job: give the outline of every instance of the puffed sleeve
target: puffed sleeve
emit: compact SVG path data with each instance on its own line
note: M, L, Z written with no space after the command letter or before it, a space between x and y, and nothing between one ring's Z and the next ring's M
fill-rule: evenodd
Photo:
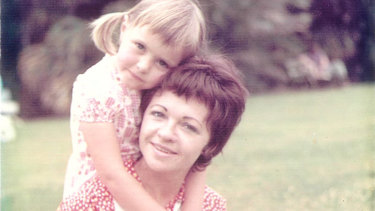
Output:
M119 106L116 94L116 90L107 82L101 79L95 78L91 76L84 76L77 78L73 88L73 99L74 113L79 121L90 122L113 122L117 111L119 108Z
M222 196L212 189L210 187L206 186L205 191L204 198L203 211L226 211L226 201Z

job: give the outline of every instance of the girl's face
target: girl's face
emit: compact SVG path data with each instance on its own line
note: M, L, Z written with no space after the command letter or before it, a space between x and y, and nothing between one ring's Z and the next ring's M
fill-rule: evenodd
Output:
M134 27L130 26L124 22L121 28L121 43L118 51L116 55L116 61L115 66L120 74L122 84L123 83L130 88L138 90L148 89L154 87L167 72L172 68L176 66L181 62L183 54L182 48L165 45L162 38L158 35L153 33L152 32L147 25L139 27Z
M172 173L185 175L191 168L198 158L204 147L209 143L210 134L206 124L206 120L208 113L207 107L203 104L194 99L186 100L186 97L180 97L169 91L155 94L147 108L144 114L141 128L139 141L140 147L143 157L143 162L153 171L161 173Z

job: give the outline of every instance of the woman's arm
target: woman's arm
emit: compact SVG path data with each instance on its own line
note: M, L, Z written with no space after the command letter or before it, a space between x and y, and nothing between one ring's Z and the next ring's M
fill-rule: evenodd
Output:
M88 151L94 163L97 173L101 180L106 186L117 202L124 210L142 210L146 211L153 210L164 210L164 208L157 203L142 187L140 183L127 172L120 155L120 146L117 140L114 124L110 123L88 123L80 122L80 129L82 132L87 143Z
M206 182L206 170L202 171L197 171L193 172L191 171L188 175L186 180L186 184L185 199L181 210L184 211L193 211L202 210L203 206L204 197L204 193Z

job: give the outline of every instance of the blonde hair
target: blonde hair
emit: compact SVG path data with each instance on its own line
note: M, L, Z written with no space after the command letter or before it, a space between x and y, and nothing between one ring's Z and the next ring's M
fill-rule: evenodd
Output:
M90 25L93 27L92 38L97 48L106 53L113 55L118 51L120 36L118 32L121 24L124 19L124 16L127 16L126 23L133 27L146 25L149 26L153 33L159 34L164 40L165 44L170 45L177 45L183 48L185 53L184 59L193 55L202 47L206 45L206 24L200 7L197 1L193 0L142 0L128 11L115 13L110 13L102 16L96 20Z

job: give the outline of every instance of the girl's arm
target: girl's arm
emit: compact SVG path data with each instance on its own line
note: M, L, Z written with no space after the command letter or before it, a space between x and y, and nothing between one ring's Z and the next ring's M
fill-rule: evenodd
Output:
M142 210L146 211L153 210L164 210L164 208L157 203L143 188L141 184L132 176L126 171L120 153L120 146L117 139L114 125L111 123L90 123L80 122L80 129L82 132L87 143L88 151L94 163L97 173L101 180L107 187L109 191L120 206L125 210Z
M193 211L202 210L203 206L204 198L204 191L206 183L206 170L202 170L204 171L196 171L192 172L192 170L188 175L186 180L185 193L185 197L184 202L181 208L182 211Z

